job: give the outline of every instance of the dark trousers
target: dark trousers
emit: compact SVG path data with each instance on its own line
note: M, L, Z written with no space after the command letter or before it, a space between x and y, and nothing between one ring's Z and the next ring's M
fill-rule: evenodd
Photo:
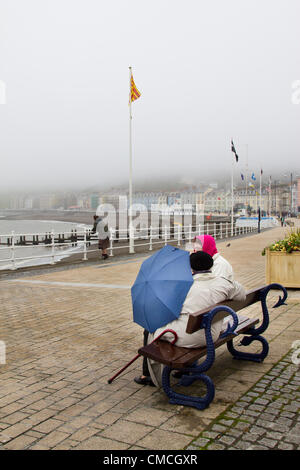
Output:
M149 377L150 375L150 373L148 367L147 358L145 357L143 357L143 361L142 372L143 370L142 374ZM146 346L147 344L149 334L150 333L146 330L145 329L143 334L144 338L143 345Z

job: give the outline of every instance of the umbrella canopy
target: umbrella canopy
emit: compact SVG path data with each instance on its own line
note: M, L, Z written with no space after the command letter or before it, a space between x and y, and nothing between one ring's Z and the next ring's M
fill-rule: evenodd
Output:
M133 320L152 334L158 328L165 325L170 322L179 317L186 296L193 282L193 279L188 252L169 245L167 245L143 262L135 282L131 290L133 310Z

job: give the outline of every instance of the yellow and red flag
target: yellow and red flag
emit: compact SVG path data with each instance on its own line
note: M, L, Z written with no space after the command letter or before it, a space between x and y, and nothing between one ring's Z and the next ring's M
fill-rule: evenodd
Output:
M141 94L138 90L135 84L132 74L131 74L130 91L130 101L132 102L139 98L141 95Z

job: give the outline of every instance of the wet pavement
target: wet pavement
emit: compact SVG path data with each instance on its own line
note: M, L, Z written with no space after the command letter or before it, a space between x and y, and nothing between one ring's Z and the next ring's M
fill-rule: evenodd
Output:
M270 309L270 325L264 335L269 342L270 350L268 357L261 364L233 360L225 345L216 351L216 360L208 375L213 379L216 387L215 399L207 409L202 410L169 404L166 395L156 388L139 386L132 379L141 372L141 358L134 363L110 385L106 381L136 355L142 343L142 329L132 321L130 287L135 279L142 261L148 253L122 259L114 258L94 264L49 270L0 278L1 317L0 326L0 340L6 347L6 364L0 364L0 449L27 449L170 450L212 448L235 449L252 447L298 449L299 425L298 416L299 394L299 367L292 363L289 355L293 342L300 339L300 290L289 290L288 304L276 309ZM236 278L248 289L264 285L265 258L261 256L262 248L283 235L283 228L276 229L249 236L218 244L218 249L233 265ZM245 310L249 317L261 315L260 306L254 305ZM270 304L274 305L279 293L271 295Z

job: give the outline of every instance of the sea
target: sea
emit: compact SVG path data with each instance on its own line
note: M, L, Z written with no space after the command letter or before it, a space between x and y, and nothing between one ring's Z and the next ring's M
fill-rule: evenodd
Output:
M42 238L47 233L66 234L75 229L79 232L83 232L84 228L92 228L92 225L87 225L75 223L49 220L6 220L0 216L0 240L2 243L12 236L12 230L15 235L26 235L26 239L32 239L32 235L39 234ZM36 246L15 246L13 255L11 246L7 246L0 244L0 270L9 269L16 267L36 266L44 264L49 264L52 260L52 247L40 245ZM55 247L55 262L67 257L83 249L83 242L79 242L76 247L67 246L59 247Z

